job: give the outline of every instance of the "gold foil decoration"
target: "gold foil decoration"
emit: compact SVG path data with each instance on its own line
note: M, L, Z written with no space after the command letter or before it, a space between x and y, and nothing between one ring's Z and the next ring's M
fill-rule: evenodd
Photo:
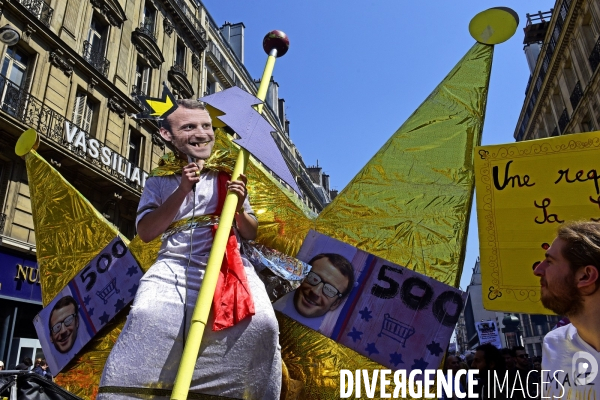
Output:
M43 305L47 305L69 281L113 239L118 235L118 230L111 224L70 184L33 149L25 157L27 169L37 246L37 258L39 266ZM126 313L122 313L104 329L101 336L95 338L85 347L85 351L68 365L57 377L57 382L68 390L84 398L94 398L106 358L115 341L126 318ZM127 238L122 238L124 242L128 243Z
M464 259L469 213L473 195L473 149L480 143L493 50L491 46L476 43L432 93L337 197L318 217L290 190L252 158L247 173L251 204L260 221L258 242L290 255L296 255L308 230L313 229L448 284L457 285ZM83 197L40 157L33 152L26 158L32 194L44 304L48 303L63 286L116 235L117 231ZM384 367L280 314L282 354L292 383L302 399L338 399L340 369L378 369ZM95 398L104 362L125 321L125 314L121 314L99 337L95 338L56 380L67 389L84 398ZM223 170L236 157L238 147L218 128L214 158ZM154 261L160 244L158 239L147 245L135 237L129 247L145 272Z
M375 255L406 267L455 287L459 280L465 253L466 239L474 185L473 151L481 139L493 50L492 46L476 43L401 127L393 135L349 184L321 213L317 219L316 230Z

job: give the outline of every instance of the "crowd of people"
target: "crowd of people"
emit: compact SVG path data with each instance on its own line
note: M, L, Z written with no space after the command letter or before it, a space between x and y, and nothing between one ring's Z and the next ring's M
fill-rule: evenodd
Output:
M541 356L530 357L523 346L516 346L511 349L505 348L499 349L491 344L485 344L477 347L474 353L469 353L463 358L458 355L448 355L445 360L444 368L445 372L452 371L452 377L461 371L474 370L478 372L475 384L476 392L481 399L490 398L532 399L540 397L541 371ZM461 376L459 388L452 387L453 399L458 399L457 390L465 394L468 388L467 373ZM449 400L444 395L442 399Z
M53 376L49 369L48 364L44 358L37 358L34 363L30 357L24 357L19 364L15 365L11 370L24 371L30 371L37 374L42 376L49 380L53 381ZM0 361L0 371L5 370L5 365L3 361Z

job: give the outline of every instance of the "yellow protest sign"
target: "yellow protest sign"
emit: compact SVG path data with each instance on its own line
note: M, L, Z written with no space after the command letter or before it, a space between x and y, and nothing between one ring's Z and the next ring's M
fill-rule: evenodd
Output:
M600 131L510 144L477 147L475 153L476 191L484 308L489 310L526 313L553 314L541 305L539 278L533 275L533 269L536 263L543 260L545 251L555 237L558 226L563 222L574 220L600 220Z

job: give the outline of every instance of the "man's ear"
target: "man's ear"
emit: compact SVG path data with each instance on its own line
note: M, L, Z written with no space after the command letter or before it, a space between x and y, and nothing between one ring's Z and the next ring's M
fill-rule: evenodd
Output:
M172 134L168 130L161 126L159 129L159 132L162 138L166 141L171 142L172 140Z
M577 279L577 287L585 292L587 292L591 290L590 294L595 292L596 286L596 282L599 282L600 276L598 268L592 265L588 265L579 269L576 277Z

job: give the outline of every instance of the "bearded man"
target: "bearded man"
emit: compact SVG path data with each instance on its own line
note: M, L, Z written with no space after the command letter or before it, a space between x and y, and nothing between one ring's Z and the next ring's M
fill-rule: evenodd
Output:
M535 267L534 274L540 278L542 305L560 315L568 316L572 323L549 332L544 338L542 362L542 378L543 386L542 397L553 397L566 399L593 398L600 394L596 390L600 385L600 374L598 370L600 363L600 279L600 222L572 222L563 225L559 228L557 237L545 254L545 260Z

